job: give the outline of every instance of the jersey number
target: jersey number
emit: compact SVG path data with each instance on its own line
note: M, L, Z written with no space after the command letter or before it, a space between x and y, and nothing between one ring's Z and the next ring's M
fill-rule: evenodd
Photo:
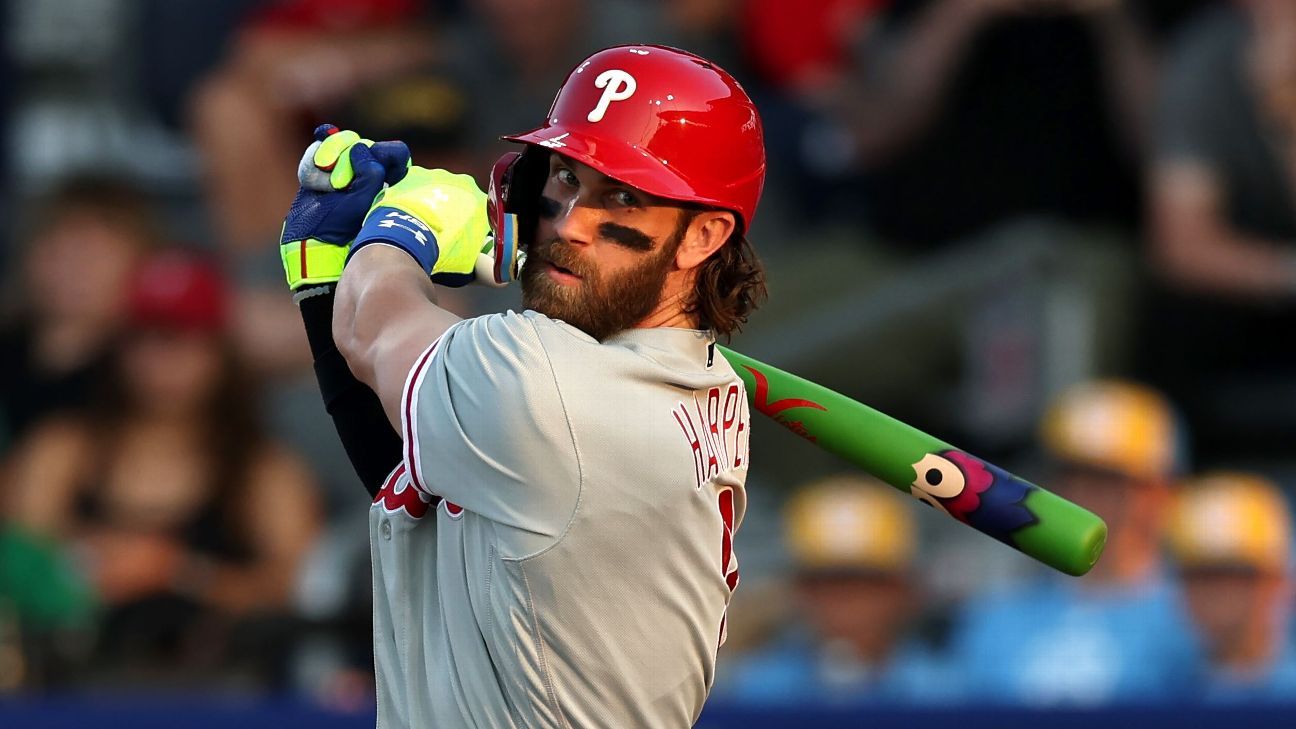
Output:
M737 563L733 553L734 497L733 488L725 487L719 493L717 498L719 510L723 521L723 529L721 549L721 569L731 595L739 583L739 575ZM726 614L722 616L718 646L723 645L727 636L726 626L727 612L726 608Z

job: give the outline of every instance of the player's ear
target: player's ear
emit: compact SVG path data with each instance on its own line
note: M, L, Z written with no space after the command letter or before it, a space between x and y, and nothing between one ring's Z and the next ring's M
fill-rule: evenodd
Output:
M716 210L704 210L694 214L688 224L676 256L676 266L685 270L696 267L707 259L729 240L736 227L736 218L732 212ZM682 211L683 216L689 214Z

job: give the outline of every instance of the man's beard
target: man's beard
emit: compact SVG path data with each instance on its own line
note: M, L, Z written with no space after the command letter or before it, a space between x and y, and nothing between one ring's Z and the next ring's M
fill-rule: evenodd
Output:
M556 240L532 244L527 252L527 262L520 275L524 307L574 326L600 341L641 321L658 306L666 278L672 266L675 254L683 238L684 230L678 230L663 246L629 271L611 276L599 272L566 243ZM579 284L565 285L554 281L547 272L546 261L567 270L580 278Z

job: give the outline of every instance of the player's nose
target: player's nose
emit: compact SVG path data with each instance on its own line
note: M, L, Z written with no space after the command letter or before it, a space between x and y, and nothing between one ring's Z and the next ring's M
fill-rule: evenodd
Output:
M553 220L557 236L570 244L589 245L596 239L598 226L601 221L600 211L591 206L578 204L577 200L573 199L559 208Z

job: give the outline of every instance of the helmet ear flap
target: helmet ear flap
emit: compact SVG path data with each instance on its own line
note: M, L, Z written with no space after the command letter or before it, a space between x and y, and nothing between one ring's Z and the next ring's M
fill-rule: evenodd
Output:
M548 151L529 146L522 152L511 152L504 155L493 165L487 193L487 213L494 241L492 276L496 285L503 285L515 278L535 230L539 200L547 173Z
M518 216L520 234L520 246L525 252L535 234L541 195L548 175L550 150L528 144L512 167L509 183L508 208Z
M488 189L488 214L493 231L497 233L506 225L506 216L532 217L538 209L539 198L545 181L549 151L529 145L524 151L504 154L493 166ZM530 232L529 227L523 227L519 229Z
M490 262L493 284L502 285L509 283L517 274L516 260L518 252L518 215L510 209L510 186L513 169L521 155L514 151L502 156L492 167L487 194L487 215L492 234L494 248Z

